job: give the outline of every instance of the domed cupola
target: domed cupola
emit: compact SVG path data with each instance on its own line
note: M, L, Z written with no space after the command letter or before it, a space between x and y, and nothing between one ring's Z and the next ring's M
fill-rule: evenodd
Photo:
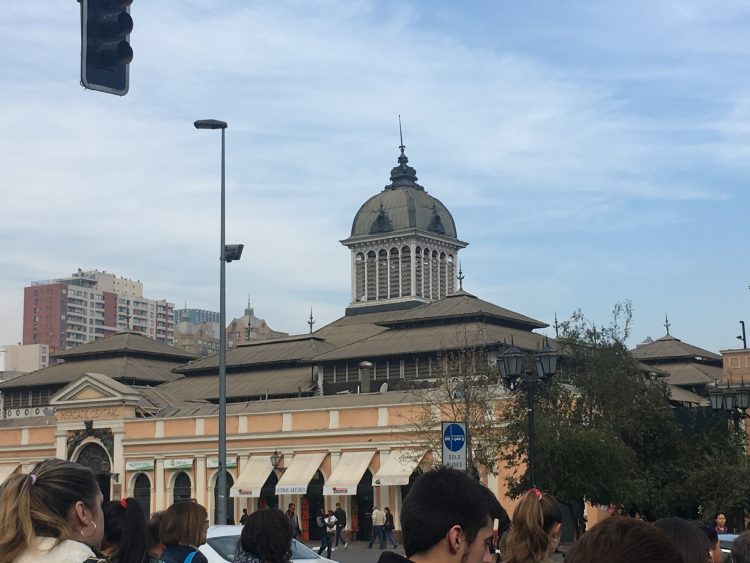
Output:
M429 194L417 181L416 170L410 166L402 142L397 166L391 169L390 182L382 191L368 199L357 212L352 223L351 236L341 242L351 250L352 262L352 302L347 311L347 315L383 310L408 308L442 298L456 290L457 253L468 244L459 240L452 215L442 202Z

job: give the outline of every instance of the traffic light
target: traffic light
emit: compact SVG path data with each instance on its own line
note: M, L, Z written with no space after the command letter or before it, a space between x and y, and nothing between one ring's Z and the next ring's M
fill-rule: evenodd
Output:
M82 53L81 66L81 82L84 87L121 96L127 94L129 86L129 64L134 56L129 41L129 35L133 27L133 21L129 13L132 0L81 0L81 10Z

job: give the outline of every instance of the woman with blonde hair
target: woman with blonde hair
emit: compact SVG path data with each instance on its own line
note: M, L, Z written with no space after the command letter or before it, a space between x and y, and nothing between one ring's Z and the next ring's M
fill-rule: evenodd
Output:
M550 495L544 494L536 488L532 488L522 496L514 511L512 521L512 527L508 535L503 557L504 563L546 563L551 562L551 556L556 550L559 544L563 517L562 510L558 502Z
M29 474L13 474L0 487L0 561L14 563L75 563L105 561L97 554L104 532L104 519L101 507L103 495L93 474L89 469L76 463L55 459L49 459L37 464Z
M161 542L166 546L160 557L166 563L208 563L207 558L198 551L198 547L205 542L208 528L208 513L202 505L192 501L179 501L170 506L164 513L161 520L159 531Z

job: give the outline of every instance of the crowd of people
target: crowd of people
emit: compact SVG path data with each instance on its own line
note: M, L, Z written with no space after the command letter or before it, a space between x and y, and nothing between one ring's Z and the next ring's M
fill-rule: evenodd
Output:
M208 563L197 547L206 542L209 515L204 507L193 501L178 502L147 520L138 501L131 497L104 503L99 484L89 469L72 462L53 459L38 463L29 474L13 474L0 487L0 562L18 563ZM378 563L550 563L560 544L564 511L553 497L533 487L521 497L510 519L492 491L464 473L442 467L419 476L405 499L400 516L404 555L384 550ZM681 518L665 518L650 524L642 519L615 514L592 527L570 546L564 559L568 563L720 563L723 558L718 535L728 532L726 514L718 513L711 524L702 527ZM242 529L234 558L235 563L288 563L292 555L291 542L301 531L295 505L290 503L286 512L269 507L249 514L243 510ZM348 547L345 534L346 513L338 503L335 510L321 508L316 520L322 537L318 553L327 552L328 559L339 542ZM373 508L373 534L368 547L377 542L383 550L388 542L397 547L393 514L387 506L383 511ZM750 563L750 532L743 533L732 544L732 563Z

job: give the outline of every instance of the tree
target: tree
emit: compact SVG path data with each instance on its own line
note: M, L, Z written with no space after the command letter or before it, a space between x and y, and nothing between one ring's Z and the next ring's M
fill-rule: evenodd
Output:
M442 449L441 422L446 421L465 422L467 429L467 466L474 475L478 475L477 469L480 465L490 472L496 474L498 461L497 452L503 443L503 432L499 422L499 411L500 393L497 369L488 362L488 348L484 345L480 327L479 334L457 334L456 346L440 353L431 370L432 377L428 387L414 390L415 395L419 398L421 405L407 421L412 427L405 456L419 462L425 451L431 452L435 459L439 461Z

